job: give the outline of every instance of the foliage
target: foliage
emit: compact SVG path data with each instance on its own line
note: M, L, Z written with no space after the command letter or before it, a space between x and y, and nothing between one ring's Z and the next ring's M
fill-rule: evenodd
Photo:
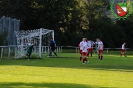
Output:
M132 24L133 24L132 20L133 18L133 14L123 21L124 20L116 20L116 22L114 22L108 17L107 16L106 11L110 10L109 9L109 1L107 0L0 0L0 12L1 10L0 16L4 15L9 17L16 18L21 20L21 29L25 30L29 30L39 28L45 28L55 30L55 39L57 43L57 45L64 45L62 46L68 45L73 46L77 46L83 37L86 37L95 41L95 38L100 37L104 43L105 47L121 47L121 45L125 40L127 43L127 47L133 48L131 35L132 37L133 33L132 30L133 26Z

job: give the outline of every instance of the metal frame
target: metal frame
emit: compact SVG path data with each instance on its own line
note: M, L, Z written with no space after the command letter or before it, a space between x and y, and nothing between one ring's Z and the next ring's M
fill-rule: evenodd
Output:
M19 31L15 31L16 36L17 40L17 49L15 54L15 58L18 58L23 57L25 52L24 47L29 43L31 39L33 39L35 43L35 47L36 49L38 45L39 49L39 52L38 50L39 58L43 57L42 56L41 54L42 54L41 46L48 46L49 45L50 37L53 37L54 40L54 30L50 30L42 28L39 29L31 30L24 31L24 30Z

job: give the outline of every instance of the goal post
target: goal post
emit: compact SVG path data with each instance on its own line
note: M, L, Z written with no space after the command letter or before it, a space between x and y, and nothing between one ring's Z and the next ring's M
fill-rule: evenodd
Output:
M16 32L17 42L17 48L15 56L15 58L20 58L24 56L25 55L25 51L24 46L25 48L27 43L28 44L32 38L33 41L34 39L34 44L35 44L34 48L35 48L33 52L37 54L38 54L39 58L42 58L42 46L48 46L50 41L49 39L52 37L54 38L54 30L50 30L42 28L38 29L31 30L23 31L25 30L19 31Z
M39 58L43 57L42 56L42 51L41 53L42 49L41 51L42 41L42 28L40 28L40 32L39 39Z

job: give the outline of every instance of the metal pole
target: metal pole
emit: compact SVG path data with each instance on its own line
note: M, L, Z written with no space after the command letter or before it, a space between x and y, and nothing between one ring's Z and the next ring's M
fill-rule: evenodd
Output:
M3 46L1 49L1 59L3 56Z
M8 57L10 57L10 45L8 48Z
M108 47L107 49L107 55L108 53Z
M41 59L42 55L41 49L42 43L42 28L40 28L40 32L39 41L39 56Z

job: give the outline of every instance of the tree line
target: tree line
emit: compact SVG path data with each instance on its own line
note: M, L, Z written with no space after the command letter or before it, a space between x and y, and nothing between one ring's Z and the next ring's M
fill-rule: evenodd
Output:
M5 16L19 19L21 20L21 24L20 29L23 30L30 30L39 28L43 28L50 29L55 31L55 39L57 43L57 45L70 46L77 46L80 41L81 41L83 37L85 37L94 41L95 41L96 38L100 38L104 42L104 46L108 48L108 47L113 48L117 47L121 47L122 43L125 42L127 43L127 47L132 48L133 48L132 42L133 38L132 37L133 33L132 28L133 30L133 14L128 17L127 19L123 20L118 20L112 21L112 19L108 17L106 13L110 8L110 4L108 0L0 0L0 16Z

